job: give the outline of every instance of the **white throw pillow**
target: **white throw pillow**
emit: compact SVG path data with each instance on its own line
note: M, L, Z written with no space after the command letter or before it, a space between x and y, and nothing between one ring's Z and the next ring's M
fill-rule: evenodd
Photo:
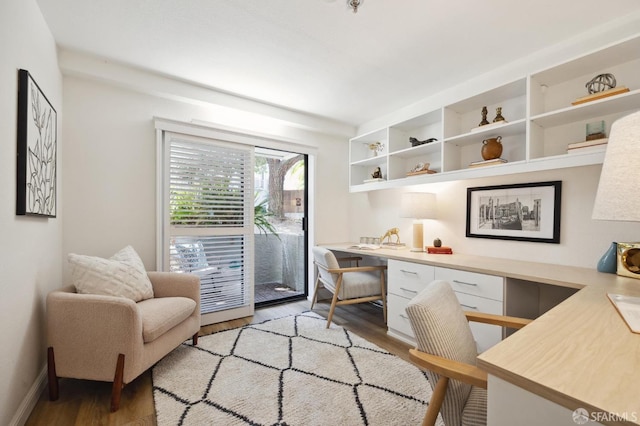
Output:
M117 296L131 299L136 302L154 297L152 285L149 279L143 263L138 255L131 246L127 246L108 259L70 253L67 258L70 264L72 282L78 293Z

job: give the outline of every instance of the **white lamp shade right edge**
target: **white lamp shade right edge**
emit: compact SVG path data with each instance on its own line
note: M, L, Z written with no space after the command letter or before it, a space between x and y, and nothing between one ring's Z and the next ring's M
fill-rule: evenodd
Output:
M593 219L624 221L640 221L640 196L636 193L640 182L640 110L619 119L612 125L592 214Z

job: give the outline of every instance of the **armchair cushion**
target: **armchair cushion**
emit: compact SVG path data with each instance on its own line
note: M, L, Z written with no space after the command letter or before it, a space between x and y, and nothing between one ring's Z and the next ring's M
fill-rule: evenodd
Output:
M473 386L462 412L461 424L462 426L471 425L479 425L486 424L487 414L487 390L480 387Z
M70 253L68 257L71 273L71 278L77 292L81 294L93 294L123 297L128 298L136 302L154 297L153 288L141 259L131 246L127 246L108 259Z
M137 307L142 319L142 326L143 342L148 343L153 341L175 326L181 323L187 318L192 315L197 304L195 300L185 297L164 297L148 299L137 303Z
M338 296L339 300L351 299L376 295L380 293L380 272L369 272L350 272L342 274L342 284ZM328 288L332 293L335 292L335 284L331 282L322 281L324 286Z

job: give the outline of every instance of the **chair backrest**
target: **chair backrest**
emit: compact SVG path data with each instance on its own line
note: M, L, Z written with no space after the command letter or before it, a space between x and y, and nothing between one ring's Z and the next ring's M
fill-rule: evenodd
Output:
M423 352L476 366L476 345L467 320L449 282L437 280L432 282L409 302L406 309L417 343L417 349ZM460 425L462 411L471 391L471 386L456 380L450 380L442 407L440 412L446 425ZM427 370L427 375L433 388L437 382L440 376Z
M323 247L314 246L312 250L315 262L317 265L324 266L324 268L320 267L318 269L318 273L322 281L332 286L335 286L337 280L338 274L333 274L328 272L323 268L330 269L338 269L340 266L333 252Z
M175 248L178 260L178 265L181 272L192 272L209 267L202 242L196 240L190 239L185 241L176 241Z

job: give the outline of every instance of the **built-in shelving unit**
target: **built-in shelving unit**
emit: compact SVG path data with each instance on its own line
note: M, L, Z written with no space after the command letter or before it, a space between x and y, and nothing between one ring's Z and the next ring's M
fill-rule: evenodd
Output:
M586 123L605 120L607 136L613 122L623 116L640 109L640 37L634 37L526 76L482 93L457 101L421 115L350 140L350 191L356 192L443 181L500 175L603 163L604 152L588 152L567 154L567 144L585 140ZM595 75L611 72L616 78L617 84L629 88L628 92L572 106L575 100L587 94L585 84ZM481 151L483 140L500 136L503 149L501 157L508 163L469 169L470 164L482 160ZM435 174L407 175L419 163L428 163ZM479 127L483 106L487 107L487 119L491 125ZM410 143L411 136L421 141L435 137L437 141L415 146ZM376 167L380 167L383 180L369 182ZM499 107L506 121L501 123L491 123ZM368 145L379 141L384 148L375 155Z

